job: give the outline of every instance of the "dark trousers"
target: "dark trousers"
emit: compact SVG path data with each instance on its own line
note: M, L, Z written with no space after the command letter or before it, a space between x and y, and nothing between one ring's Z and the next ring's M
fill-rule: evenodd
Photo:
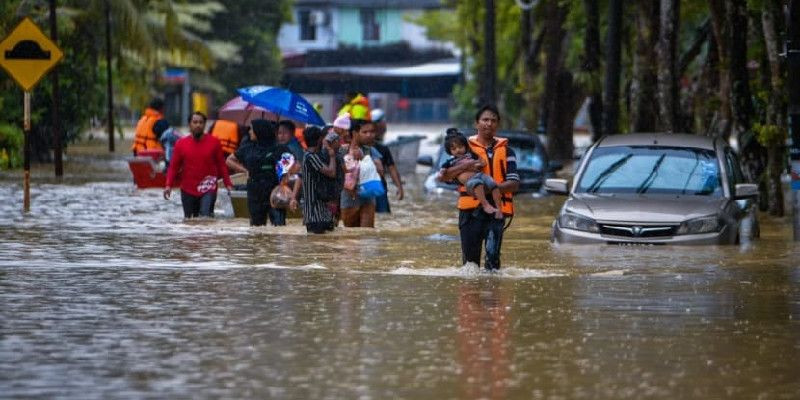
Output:
M388 194L388 190L387 193L386 193L381 196L376 197L376 213L391 213L390 204L389 205Z
M334 222L310 222L306 224L307 232L311 233L320 234L324 233L328 231L334 231Z
M459 210L459 226L463 263L472 262L480 265L480 261L482 248L485 245L486 254L485 259L485 268L491 270L500 268L500 255L505 218L501 219L497 219L493 216L485 213L481 208L471 210Z
M250 226L261 226L266 225L267 216L270 208L269 201L269 195L270 191L265 188L267 187L251 187L248 184L247 195L247 201L250 218Z
M286 217L287 213L286 209L271 208L271 206L268 211L269 219L271 224L275 226L282 226L286 225Z
M216 199L216 191L210 191L200 196L195 196L182 191L181 192L181 201L185 218L192 218L200 216L207 217L213 217L214 206Z

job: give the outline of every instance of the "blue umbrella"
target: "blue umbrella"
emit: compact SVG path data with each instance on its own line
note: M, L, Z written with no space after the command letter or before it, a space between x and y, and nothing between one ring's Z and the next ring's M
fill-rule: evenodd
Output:
M301 96L288 90L276 87L258 85L248 87L240 88L236 91L241 95L242 99L254 105L262 107L281 116L297 121L322 126L326 124L309 102Z

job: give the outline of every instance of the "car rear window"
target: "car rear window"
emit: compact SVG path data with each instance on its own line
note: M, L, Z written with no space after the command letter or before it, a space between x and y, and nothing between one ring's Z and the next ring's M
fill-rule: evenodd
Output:
M715 152L707 149L672 147L641 146L596 147L580 179L576 192L595 193L625 193L691 195L712 196L717 197L722 195L719 164Z

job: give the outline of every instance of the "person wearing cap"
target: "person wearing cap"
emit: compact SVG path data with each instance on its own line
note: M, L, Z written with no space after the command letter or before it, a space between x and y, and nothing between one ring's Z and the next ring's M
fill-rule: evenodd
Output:
M336 118L333 123L333 130L338 136L342 144L349 144L350 141L349 136L349 132L351 124L351 119L349 113L344 113Z
M375 109L371 111L371 116L375 129L375 139L372 146L381 153L385 173L381 175L381 180L386 191L385 194L376 198L376 213L391 213L388 197L388 187L385 175L387 171L397 189L397 201L404 199L404 188L398 171L390 150L383 142L387 127L386 128L385 113L380 109Z

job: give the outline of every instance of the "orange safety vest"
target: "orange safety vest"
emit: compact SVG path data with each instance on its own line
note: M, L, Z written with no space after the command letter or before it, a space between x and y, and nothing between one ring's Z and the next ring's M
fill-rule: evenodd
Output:
M294 132L294 136L298 141L303 149L305 150L307 149L307 145L303 134L304 129L299 127L297 127Z
M156 110L148 107L136 125L134 141L131 150L138 153L140 151L150 149L159 149L164 150L153 131L153 126L158 120L163 118L163 114Z
M220 142L223 153L231 154L235 152L238 147L239 139L238 124L232 121L219 119L214 124L211 131L212 136L216 137Z
M471 149L485 164L482 172L492 177L498 185L505 181L505 177L507 170L507 146L508 140L504 138L495 138L495 143L493 149L493 157L489 160L486 148L477 142L477 135L469 137L469 144ZM467 193L466 189L463 185L459 185L458 190L460 195L458 200L457 207L461 210L467 210L476 208L480 206L479 200L473 196ZM513 215L513 197L511 193L505 193L501 192L501 202L500 209L504 215L509 216ZM490 199L491 195L487 190L486 197Z

